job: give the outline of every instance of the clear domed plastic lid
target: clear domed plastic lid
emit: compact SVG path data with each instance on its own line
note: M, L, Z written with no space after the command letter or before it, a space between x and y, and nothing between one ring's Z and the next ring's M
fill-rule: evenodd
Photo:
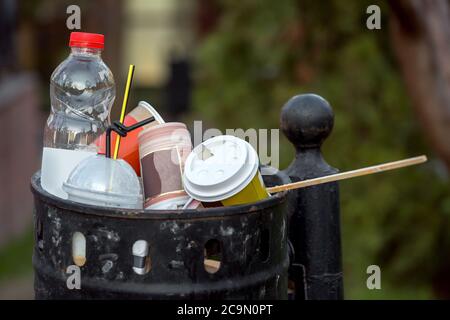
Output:
M132 167L126 162L120 159L116 160L100 155L96 155L85 159L72 171L67 180L63 185L63 189L68 195L70 200L87 204L111 207L117 207L135 209L142 209L143 205L142 187L140 181Z

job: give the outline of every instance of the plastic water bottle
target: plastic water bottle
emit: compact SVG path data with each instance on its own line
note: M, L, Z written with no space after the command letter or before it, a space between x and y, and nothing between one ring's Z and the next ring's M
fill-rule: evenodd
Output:
M104 36L99 34L71 32L70 39L71 54L56 68L51 77L50 86L51 112L46 124L44 134L44 146L41 173L41 184L46 191L61 198L67 198L67 194L63 191L62 186L75 166L84 159L96 153L98 146L94 142L106 129L109 124L109 112L115 97L115 85L112 73L102 59L101 54L104 47Z

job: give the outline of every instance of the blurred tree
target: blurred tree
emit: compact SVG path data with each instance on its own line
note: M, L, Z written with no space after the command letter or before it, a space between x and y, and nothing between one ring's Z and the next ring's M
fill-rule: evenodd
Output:
M433 145L450 170L450 144L448 140L450 132L450 1L444 0L437 1L403 0L390 2L393 11L392 20L392 26L393 42L409 93L413 99L413 103L426 132L430 138Z
M407 88L418 116L434 148L446 164L447 170L450 170L450 60L450 1L446 0L434 1L404 0L390 2L392 9L392 33L394 46ZM450 297L450 259L447 259L444 264L438 267L433 283L435 290L442 296Z
M423 153L434 155L424 142L418 120L415 118L392 52L389 34L388 2L371 0L351 1L331 0L326 2L294 0L275 1L267 0L247 0L243 1L217 0L218 20L211 32L202 42L197 55L194 98L195 118L204 120L203 128L207 130L208 125L220 128L278 128L280 107L294 94L312 92L322 95L332 104L336 115L334 131L325 143L323 151L328 162L335 167L346 170ZM345 288L346 298L430 298L432 279L442 279L442 270L450 273L448 253L450 249L450 199L447 176L436 173L435 160L428 165L349 181L341 183L341 195ZM382 8L382 30L367 30L366 25L366 8L375 2ZM366 286L366 268L373 264L380 265L382 272L382 290L368 290ZM292 146L281 136L280 145L281 167L286 167L293 157ZM441 297L447 296L445 290L434 290Z

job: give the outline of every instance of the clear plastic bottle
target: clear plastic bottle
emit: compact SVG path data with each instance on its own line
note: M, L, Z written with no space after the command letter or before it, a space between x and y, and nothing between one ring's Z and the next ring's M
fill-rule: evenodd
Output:
M109 112L115 97L115 85L112 73L102 59L101 54L104 47L104 36L99 34L72 32L70 38L71 54L56 68L51 77L50 86L51 112L46 124L44 134L44 146L41 173L41 184L46 191L62 198L67 198L67 194L63 191L62 186L75 166L85 158L96 153L98 147L94 142L106 129L109 124Z

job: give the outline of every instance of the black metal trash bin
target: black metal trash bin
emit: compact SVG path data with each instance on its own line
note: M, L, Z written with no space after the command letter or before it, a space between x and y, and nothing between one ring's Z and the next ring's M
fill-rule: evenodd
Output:
M31 186L35 203L35 244L33 259L36 299L287 299L287 273L289 262L287 239L287 193L281 193L260 202L246 205L182 211L141 211L105 208L85 205L57 198L44 191L40 185L40 176L38 172L32 177ZM83 233L86 243L86 262L80 269L81 289L69 289L67 285L67 268L74 264L72 256L72 237L75 232ZM148 255L145 259L148 272L142 275L133 270L134 259L131 246L138 240L147 241L149 248ZM209 273L204 267L205 245L214 243L220 259L220 266L216 273ZM289 182L289 178L280 172L275 175L264 177L267 185L279 184Z

